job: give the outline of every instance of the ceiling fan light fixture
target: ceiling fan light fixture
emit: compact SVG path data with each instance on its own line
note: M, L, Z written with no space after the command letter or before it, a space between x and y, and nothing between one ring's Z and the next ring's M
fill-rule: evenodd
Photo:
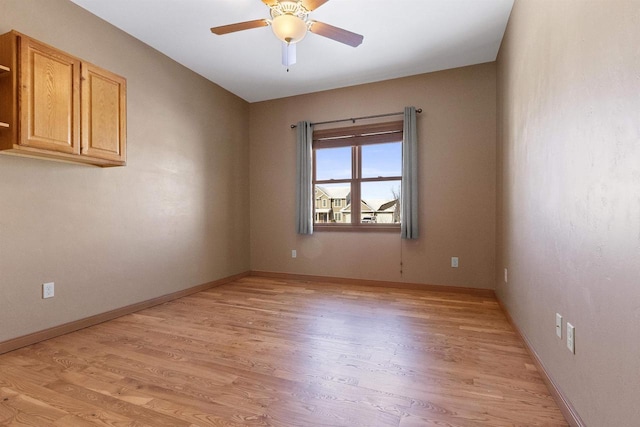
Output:
M296 44L304 38L308 31L350 46L355 47L362 43L363 36L331 25L309 19L309 13L330 0L262 0L262 2L270 8L271 19L258 19L210 28L212 33L220 35L267 26L271 26L274 34L282 43L282 64L288 67L296 63Z
M291 14L283 14L274 17L271 23L272 30L278 39L290 44L299 42L306 36L308 28L307 23L300 18Z

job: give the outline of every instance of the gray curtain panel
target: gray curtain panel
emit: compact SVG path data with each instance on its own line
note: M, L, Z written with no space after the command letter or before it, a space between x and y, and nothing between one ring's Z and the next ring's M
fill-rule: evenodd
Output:
M402 168L401 201L401 238L406 239L416 239L419 237L418 216L418 169L416 111L415 107L405 107L404 112L403 140L402 147Z
M313 205L312 170L312 144L313 132L310 122L302 121L297 123L297 169L296 192L296 230L298 234L313 234Z

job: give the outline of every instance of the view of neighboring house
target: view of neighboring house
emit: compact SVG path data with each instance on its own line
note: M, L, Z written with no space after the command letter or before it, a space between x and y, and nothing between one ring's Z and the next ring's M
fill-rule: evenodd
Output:
M349 186L332 187L326 186L315 186L315 222L323 223L336 222L346 222L342 210L350 204L351 199Z
M351 223L351 206L350 187L346 186L332 187L315 185L315 222L320 223ZM361 203L361 223L400 223L400 215L398 203L398 198L390 200L384 199L363 199Z
M361 205L361 222L366 223L400 223L399 212L398 199L389 200L371 199L363 199ZM346 215L348 215L348 221L350 221L350 213L351 207L350 205L345 208Z

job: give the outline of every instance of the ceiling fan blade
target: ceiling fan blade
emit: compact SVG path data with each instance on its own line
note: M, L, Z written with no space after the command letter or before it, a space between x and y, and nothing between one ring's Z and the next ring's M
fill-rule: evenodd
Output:
M291 43L282 42L282 65L288 67L296 63L296 43L291 44Z
M312 23L310 31L321 36L323 36L350 46L355 47L359 46L362 42L364 37L361 35L324 23L316 21L311 21Z
M218 35L222 35L230 33L261 27L267 26L269 25L266 19L259 19L257 20L249 21L227 25L216 27L211 28L211 32Z
M308 11L312 11L318 8L330 0L302 0L302 3L304 6Z

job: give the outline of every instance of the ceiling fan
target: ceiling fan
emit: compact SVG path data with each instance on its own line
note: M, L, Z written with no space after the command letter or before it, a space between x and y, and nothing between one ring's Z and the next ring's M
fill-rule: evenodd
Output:
M309 19L308 14L330 0L262 0L262 2L270 8L271 19L259 19L211 28L212 33L220 35L261 27L270 26L277 38L282 41L282 64L288 67L296 63L296 43L302 40L309 31L353 47L359 46L363 40L364 36L327 24Z

